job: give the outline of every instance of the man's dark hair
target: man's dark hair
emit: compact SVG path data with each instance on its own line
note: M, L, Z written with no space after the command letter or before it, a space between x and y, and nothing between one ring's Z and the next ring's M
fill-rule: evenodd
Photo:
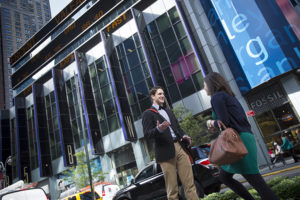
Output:
M162 89L162 90L164 89L160 86L153 86L155 87L151 88L149 94L150 96L155 95L158 89Z

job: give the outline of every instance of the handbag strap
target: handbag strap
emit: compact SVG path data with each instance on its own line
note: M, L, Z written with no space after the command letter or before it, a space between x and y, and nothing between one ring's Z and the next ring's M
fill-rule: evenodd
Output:
M218 126L220 130L220 131L225 130L227 127L226 126L222 121L218 120L217 121Z

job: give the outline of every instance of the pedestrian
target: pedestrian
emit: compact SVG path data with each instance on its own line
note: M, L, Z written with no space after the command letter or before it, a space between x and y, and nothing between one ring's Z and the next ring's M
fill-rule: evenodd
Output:
M186 198L189 200L198 200L199 198L195 187L192 168L189 157L180 144L179 141L183 141L191 145L191 139L181 128L174 114L170 109L164 108L165 98L163 89L159 86L155 86L150 90L150 94L153 104L151 108L143 112L142 119L143 130L146 137L154 139L155 147L155 154L156 162L161 166L164 176L168 200L178 200L178 189L177 172L183 186Z
M226 81L219 73L213 72L207 75L204 79L204 89L209 97L211 95L211 103L213 111L212 116L213 120L208 120L207 125L208 129L215 127L220 127L219 121L223 122L227 127L234 128L239 134L248 151L248 153L243 159L231 164L221 166L219 179L241 197L247 200L254 200L254 198L241 183L233 178L234 173L241 174L257 191L263 200L279 200L279 199L266 183L265 181L259 172L257 161L257 151L255 137L251 131L251 127L248 121L244 111L240 103L235 97L235 95Z
M281 138L282 138L282 142L281 149L282 147L285 151L289 152L289 154L293 157L294 161L294 162L298 162L299 157L298 159L297 157L294 153L293 144L288 140L286 135L284 133Z
M300 145L300 128L297 128L295 132L297 136L298 141L298 145Z
M279 160L284 164L282 165L286 165L285 159L284 159L283 155L284 151L283 153L281 146L276 143L278 142L273 142L273 147L275 151L275 158L272 163L275 165L275 163Z

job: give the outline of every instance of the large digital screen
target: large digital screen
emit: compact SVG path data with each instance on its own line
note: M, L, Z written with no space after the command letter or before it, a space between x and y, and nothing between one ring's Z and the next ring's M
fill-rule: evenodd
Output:
M270 79L300 66L299 39L295 40L296 36L293 27L294 25L286 21L276 2L248 0L238 1L240 0L200 0L217 36L217 38L220 44L242 94L244 94L253 88L269 80ZM237 62L230 60L235 58Z

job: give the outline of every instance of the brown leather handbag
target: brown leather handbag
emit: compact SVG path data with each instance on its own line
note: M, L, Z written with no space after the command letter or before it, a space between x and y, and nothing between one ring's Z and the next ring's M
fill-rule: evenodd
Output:
M214 140L211 142L211 146L209 155L209 159L210 163L218 165L224 165L231 164L240 160L245 157L248 153L248 151L246 148L237 131L232 128L227 128L224 124L224 123L218 120L218 124L220 129L222 130L218 137Z

